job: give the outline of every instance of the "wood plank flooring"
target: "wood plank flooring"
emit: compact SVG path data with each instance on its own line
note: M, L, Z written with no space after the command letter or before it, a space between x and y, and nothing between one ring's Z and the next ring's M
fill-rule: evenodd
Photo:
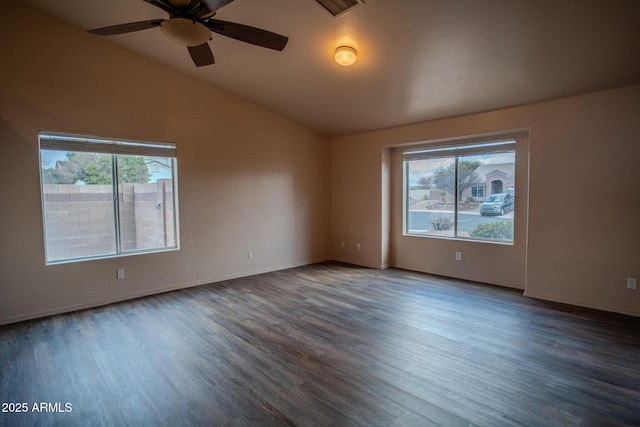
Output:
M165 426L200 425L233 426L563 426L640 425L640 319L527 299L517 291L398 270L374 270L335 263L324 263L193 288L94 309L0 327L0 392L4 410L12 403L27 403L27 413L0 413L0 425ZM44 402L48 412L33 411Z

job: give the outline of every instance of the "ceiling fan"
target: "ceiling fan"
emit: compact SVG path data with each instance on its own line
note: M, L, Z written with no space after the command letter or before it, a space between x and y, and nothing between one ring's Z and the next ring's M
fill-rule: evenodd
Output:
M216 63L213 54L207 42L211 37L212 32L255 45L275 50L282 51L288 42L288 37L258 28L236 23L214 19L213 17L219 9L233 1L234 0L143 0L146 2L163 10L169 15L169 19L156 19L122 24L89 30L89 33L104 36L121 34L159 27L162 32L171 40L181 45L186 46L192 59L196 66L204 66Z

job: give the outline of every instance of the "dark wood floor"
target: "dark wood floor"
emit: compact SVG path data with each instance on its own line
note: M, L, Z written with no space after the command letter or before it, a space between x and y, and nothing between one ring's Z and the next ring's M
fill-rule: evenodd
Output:
M563 426L640 425L640 319L541 302L521 297L520 292L392 269L384 271L327 263L218 283L80 312L0 327L0 381L3 409L11 409L7 403L28 403L27 413L0 413L0 425L182 426L187 425L255 426L297 425L302 426L424 426L428 425L529 426ZM55 413L33 412L33 405L43 403Z

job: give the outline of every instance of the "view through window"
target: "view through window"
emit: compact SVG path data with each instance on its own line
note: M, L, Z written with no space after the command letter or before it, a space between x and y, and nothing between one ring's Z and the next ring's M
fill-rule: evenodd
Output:
M425 148L406 150L403 154L405 169L405 206L406 210L405 233L410 235L481 240L505 242L513 242L513 222L515 206L515 140L510 140L442 147Z
M51 263L172 249L178 249L177 223L177 189L176 148L174 144L108 140L99 138L44 133L39 134L42 189L42 199L47 263Z

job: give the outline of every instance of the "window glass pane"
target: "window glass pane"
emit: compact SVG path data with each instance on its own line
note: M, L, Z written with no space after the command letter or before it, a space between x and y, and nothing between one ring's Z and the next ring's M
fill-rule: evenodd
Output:
M414 235L447 237L505 242L513 242L515 198L515 144L513 140L483 144L467 145L459 147L414 149L404 152L406 193L406 218L405 233Z
M43 205L47 261L55 261L113 254L116 250L114 233L115 227L114 218L111 155L105 154L48 150L41 150L41 162L43 185Z
M117 155L117 162L119 197L121 251L131 251L175 247L174 223L173 162L170 158L124 155Z
M407 161L407 233L434 236L454 237L455 185L455 157L439 158Z
M68 135L40 133L40 147L42 194L46 255L46 263L53 263L172 249L178 249L179 239L177 227L176 160L176 146L169 143L135 142Z
M513 241L513 226L515 187L515 152L488 155L460 156L458 160L458 221L457 225L458 237L465 237L503 241Z

